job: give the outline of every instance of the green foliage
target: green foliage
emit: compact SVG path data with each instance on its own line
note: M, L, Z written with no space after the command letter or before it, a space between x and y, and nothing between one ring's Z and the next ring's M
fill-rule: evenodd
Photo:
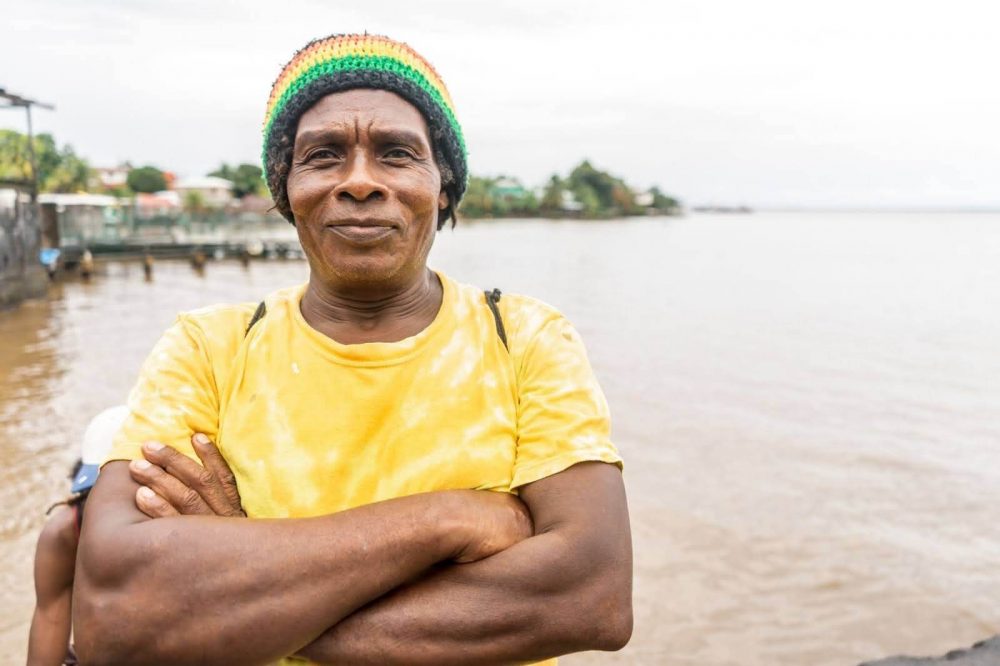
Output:
M250 194L266 196L266 187L262 178L262 170L258 165L243 163L234 168L223 162L219 169L209 174L209 176L223 178L234 183L233 193L235 197L241 199Z
M66 145L61 152L59 162L46 176L42 182L42 191L49 192L64 192L68 193L86 191L90 183L92 175L92 170L87 162L76 154L71 147Z
M585 217L599 217L602 213L602 202L600 196L596 190L588 184L579 184L571 189L577 201L582 205L582 212Z
M554 173L543 187L540 200L511 178L471 178L461 210L471 217L498 217L508 215L562 217L606 218L650 214L676 214L680 209L680 202L664 194L656 187L641 197L621 178L596 168L585 159L572 170L566 179ZM523 201L516 203L510 197L512 182L525 194Z
M133 192L142 193L153 193L166 189L166 180L162 171L152 166L146 166L133 169L128 173L127 180L127 185Z
M77 155L73 149L67 145L60 150L51 134L44 133L35 136L33 142L38 175L39 189L43 192L77 192L86 190L91 176L91 169L87 161ZM0 130L0 179L30 181L31 177L30 156L27 135L11 130Z
M540 210L549 215L562 213L563 193L567 190L564 183L557 174L553 174L544 189L542 198L540 202Z
M112 187L103 187L98 183L97 188L101 193L119 198L131 196L133 193L126 184Z
M536 215L539 209L539 205L534 193L524 187L518 180L508 177L486 178L472 176L470 180L465 194L460 205L459 214L473 218L492 217L530 217Z
M653 198L651 208L658 212L668 213L672 213L680 208L680 203L677 199L664 194L661 191L658 187L654 186L649 190Z
M12 130L0 130L0 179L23 181L30 181L31 175L29 157L27 146L27 136ZM35 137L36 155L40 155L43 147L41 144L44 136L50 139L47 135L40 135Z
M589 161L583 160L570 174L568 181L569 187L583 207L584 214L591 217L602 216L631 215L641 213L641 208L635 203L635 195L624 181L592 166Z
M182 203L184 210L190 213L202 213L206 208L206 206L202 192L195 190L190 190L185 193L183 202Z

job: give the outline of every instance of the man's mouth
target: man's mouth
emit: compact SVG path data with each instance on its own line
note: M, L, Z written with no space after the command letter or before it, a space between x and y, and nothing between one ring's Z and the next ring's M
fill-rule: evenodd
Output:
M367 244L380 241L394 232L395 226L386 221L350 220L327 225L328 229L342 238L355 244Z

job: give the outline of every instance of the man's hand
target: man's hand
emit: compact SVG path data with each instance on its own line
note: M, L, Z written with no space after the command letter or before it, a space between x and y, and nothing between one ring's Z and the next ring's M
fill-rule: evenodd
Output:
M131 477L141 486L136 493L135 500L137 508L151 518L181 515L214 515L228 517L245 517L234 475L215 445L204 434L198 433L192 437L193 448L204 465L199 465L188 457L169 447L156 442L148 442L142 446L145 459L132 461L129 466Z

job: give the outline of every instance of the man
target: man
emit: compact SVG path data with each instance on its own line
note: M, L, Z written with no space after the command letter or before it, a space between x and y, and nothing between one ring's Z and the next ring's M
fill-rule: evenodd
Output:
M131 413L89 502L92 517L81 539L77 614L77 646L85 663L267 663L293 654L324 664L459 664L532 662L584 649L619 649L631 634L631 547L619 456L610 441L607 407L576 332L557 311L531 298L484 293L428 269L426 262L437 229L453 217L467 179L465 146L449 95L435 70L406 45L370 35L338 35L310 43L288 63L273 88L265 122L264 171L278 210L295 225L312 271L307 284L270 294L260 306L221 306L182 315L148 358L129 403Z

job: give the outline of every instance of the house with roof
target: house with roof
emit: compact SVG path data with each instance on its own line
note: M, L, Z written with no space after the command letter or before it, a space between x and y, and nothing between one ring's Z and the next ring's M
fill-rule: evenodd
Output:
M100 190L111 190L122 189L127 186L127 182L128 174L133 167L129 162L125 162L119 165L111 167L94 167L93 172Z
M210 208L223 208L233 201L234 197L233 192L234 184L230 181L222 178L211 176L179 179L173 184L173 190L178 193L181 202L186 203L196 199L201 205Z

